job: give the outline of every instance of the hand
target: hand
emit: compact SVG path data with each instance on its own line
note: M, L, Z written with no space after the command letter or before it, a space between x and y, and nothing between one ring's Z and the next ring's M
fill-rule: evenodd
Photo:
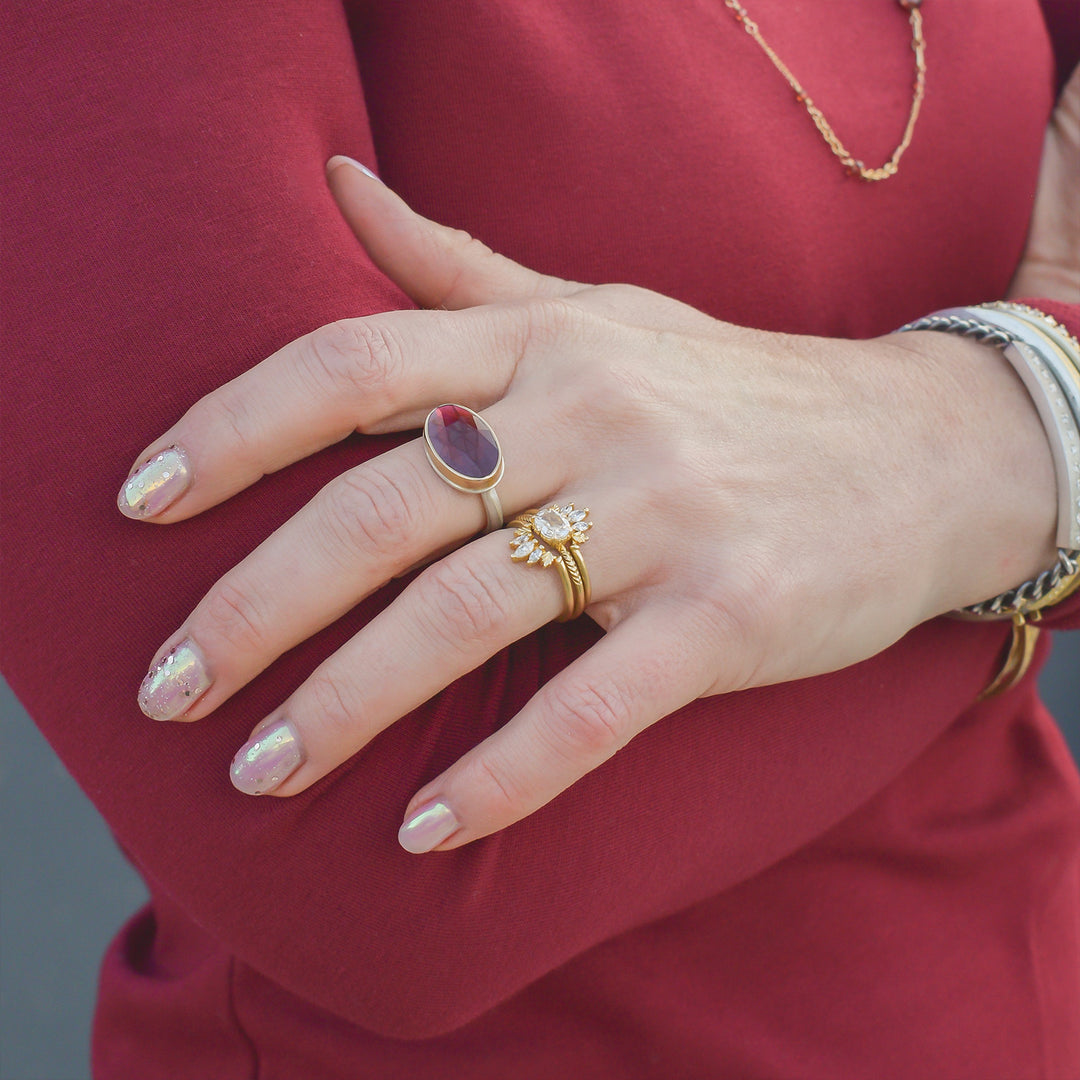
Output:
M346 217L378 266L428 310L394 312L331 324L305 336L199 402L148 451L120 498L126 513L167 524L201 513L272 472L350 434L415 430L433 405L453 400L481 410L502 443L507 469L498 489L507 515L555 502L590 506L595 526L583 551L594 588L588 615L608 632L495 733L416 794L406 809L401 842L411 851L452 848L505 827L543 805L647 727L696 697L824 673L869 657L930 616L1013 585L1053 551L1054 480L1042 429L1024 390L993 350L941 334L909 334L863 342L771 334L722 323L672 300L629 285L587 286L537 274L411 212L397 196L343 159L333 159L329 181ZM201 720L288 649L412 566L450 548L261 724L234 761L233 782L245 792L295 795L332 770L388 726L507 645L560 616L564 600L556 571L511 561L508 530L472 539L485 522L480 499L444 485L429 465L418 439L341 475L214 586L162 649L139 697L145 712L160 719ZM1019 444L1002 451L998 418L1008 408ZM982 379L983 401L972 407L971 380Z
M1080 184L1076 181L1080 174L1080 67L1076 67L1063 91L1047 128L1036 199L1026 249L1009 292L1011 297L1048 297L1071 303L1080 303Z

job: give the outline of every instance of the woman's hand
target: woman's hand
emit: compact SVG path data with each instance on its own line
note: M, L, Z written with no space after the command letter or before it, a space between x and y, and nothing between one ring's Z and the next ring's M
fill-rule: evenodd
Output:
M1014 585L1052 558L1055 498L1052 467L1038 418L1018 380L992 349L940 334L912 334L861 342L773 334L727 325L665 297L628 285L587 286L538 275L412 213L396 196L345 159L332 160L329 181L345 215L376 263L425 308L333 323L303 337L199 402L149 449L120 496L125 513L167 524L198 514L273 472L349 434L415 430L433 406L456 401L481 411L501 442L507 468L498 489L506 517L554 502L589 507L594 527L582 550L594 589L589 613L608 633L497 731L416 794L406 809L401 842L411 851L452 848L502 828L547 802L657 720L697 697L824 673L869 657L927 618ZM512 561L508 530L472 539L485 521L480 497L453 490L436 475L418 438L340 476L215 585L161 650L139 696L145 712L159 719L201 720L277 658L395 576L449 549L257 727L234 761L233 782L247 793L297 794L331 771L385 728L507 645L561 615L564 599L556 569ZM1004 448L998 430L1008 414L1015 440Z
M1039 177L1039 184L1025 253L1010 289L1010 297L1050 297L1070 303L1080 303L1080 67L1076 67L1060 97L1047 129Z

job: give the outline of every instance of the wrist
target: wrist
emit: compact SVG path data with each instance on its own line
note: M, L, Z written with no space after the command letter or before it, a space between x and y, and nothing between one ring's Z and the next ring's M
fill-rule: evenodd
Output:
M940 546L931 571L930 614L937 614L987 599L1038 575L1055 562L1058 497L1053 457L1045 428L1029 391L998 348L962 337L931 331L914 331L885 336L882 341L919 356L925 363L915 363L913 372L918 400L925 405L930 447L927 482L938 494L939 529L934 539Z

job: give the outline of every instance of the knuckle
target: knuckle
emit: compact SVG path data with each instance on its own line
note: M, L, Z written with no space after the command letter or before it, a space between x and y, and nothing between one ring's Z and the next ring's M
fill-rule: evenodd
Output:
M478 775L476 784L470 784L470 788L479 787L485 794L485 815L496 820L505 820L514 818L521 810L525 801L512 777L505 768L498 766L482 753L473 764Z
M779 618L778 613L813 609L811 604L794 604L781 579L789 573L784 569L756 567L751 556L732 569L721 582L701 582L700 589L688 608L686 623L698 626L697 639L714 643L713 660L716 670L723 670L725 692L741 690L761 684L769 659L773 657L790 618Z
M456 306L462 286L477 265L494 257L494 253L488 247L465 230L454 228L446 228L439 236L436 245L444 244L452 256L450 275L437 296L433 297L429 306L436 309L445 309L450 306Z
M199 626L195 636L212 652L216 643L231 649L257 650L265 646L267 622L263 608L251 590L228 578L223 578L207 598L199 619Z
M489 247L466 230L452 227L449 231L449 244L456 253L468 259L481 259L494 255Z
M449 643L468 649L477 641L488 641L510 622L510 597L498 588L482 571L465 559L445 559L429 570L426 576L427 601L424 607L429 617ZM448 626L453 628L453 633L445 633Z
M542 344L557 344L568 335L584 337L595 316L571 298L559 296L542 296L529 301L527 307L532 342Z
M207 412L203 425L208 432L213 432L219 439L221 432L225 434L229 447L229 456L234 460L250 461L256 459L259 440L258 424L249 402L243 395L232 392L230 388L226 388L206 400Z
M383 319L342 319L325 325L309 335L302 357L308 372L318 388L335 396L344 396L370 404L372 395L384 396L403 370L403 351L395 334Z
M416 515L423 510L423 497L406 490L403 484L378 464L369 463L341 475L325 488L322 518L330 534L349 562L355 559L358 549L386 556L401 556L407 547L417 520Z
M602 282L588 286L588 296L591 303L600 300L606 303L610 302L612 308L616 305L626 306L626 298L630 297L638 301L639 306L645 297L657 295L649 290L629 283Z
M793 579L798 576L798 570L792 568L785 552L781 552L777 558L770 558L766 551L760 549L753 552L744 552L738 566L729 566L726 581L711 584L712 612L721 629L753 641L765 635L771 623L776 621L777 613L792 610L791 598L797 595L797 587Z
M587 686L561 686L554 684L550 689L547 703L548 716L547 730L555 751L570 761L605 759L626 743L629 737L626 713L617 691L610 690L606 694Z
M556 389L553 412L564 419L564 429L568 432L589 431L596 422L597 402L603 402L604 422L619 431L634 431L636 440L644 441L658 453L668 456L667 444L673 438L670 425L657 437L659 407L646 378L633 371L622 360L614 359L606 364L591 364L582 370L579 378Z
M623 324L582 306L572 297L552 297L532 302L528 309L528 348L537 348L542 352L561 349L568 338L587 345L574 356L573 378L564 378L553 386L553 414L570 417L572 427L594 426L598 402L603 402L603 415L615 424L645 424L650 434L662 425L665 438L671 435L670 414L664 403L668 396L662 388L667 375L654 372L654 366L642 360L657 355L658 351L649 333Z
M319 718L319 724L334 737L344 738L350 734L356 726L357 718L362 712L358 702L353 701L343 688L340 682L327 672L317 670L310 677L305 687L304 694L309 698Z

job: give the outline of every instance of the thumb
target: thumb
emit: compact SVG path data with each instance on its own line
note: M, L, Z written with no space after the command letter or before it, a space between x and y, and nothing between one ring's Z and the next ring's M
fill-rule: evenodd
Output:
M503 256L497 254L465 232L441 225L420 216L362 165L346 156L333 156L326 164L329 187L350 227L375 264L421 307L459 309L482 304L569 295L584 286L534 272Z

